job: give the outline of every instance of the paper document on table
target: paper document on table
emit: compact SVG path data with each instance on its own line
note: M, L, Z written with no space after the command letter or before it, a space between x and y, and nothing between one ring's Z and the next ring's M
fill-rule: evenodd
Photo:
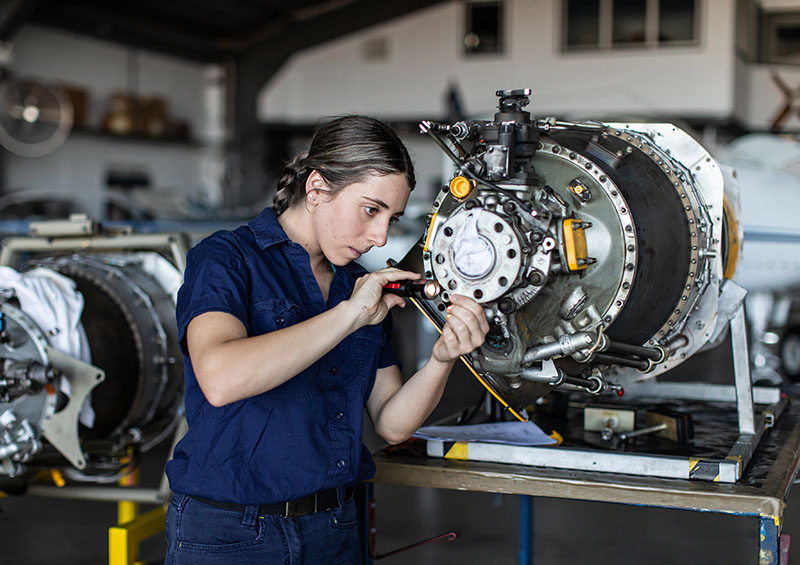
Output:
M420 428L414 435L414 437L427 440L450 441L459 441L506 444L527 446L546 445L556 444L557 440L549 436L538 426L532 422L501 422L484 424L451 426L428 426Z

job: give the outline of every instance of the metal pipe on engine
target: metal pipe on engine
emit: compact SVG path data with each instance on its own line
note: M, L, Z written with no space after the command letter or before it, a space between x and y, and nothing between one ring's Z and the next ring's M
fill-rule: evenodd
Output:
M657 363L663 361L666 356L666 351L662 348L653 348L629 344L611 340L609 340L605 351L624 354L652 360Z
M533 382L541 383L553 386L561 385L564 381L565 377L565 373L558 369L556 374L543 374L541 370L530 368L522 368L519 375L523 379Z
M597 353L594 358L595 362L613 364L635 368L641 371L647 371L651 366L649 361L640 359L611 354Z
M559 337L558 341L553 342L536 346L527 350L523 358L523 365L530 364L548 358L571 355L577 351L590 348L595 344L597 338L594 334L587 332L576 332L572 334L565 334Z

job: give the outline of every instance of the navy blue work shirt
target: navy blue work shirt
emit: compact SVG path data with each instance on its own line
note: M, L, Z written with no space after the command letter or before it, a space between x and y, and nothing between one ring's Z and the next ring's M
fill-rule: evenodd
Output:
M362 440L363 409L374 384L376 369L399 364L391 344L391 317L381 324L359 328L307 369L272 390L220 407L211 406L199 388L186 347L186 329L192 318L209 311L226 312L241 320L249 337L278 330L320 314L350 297L356 277L367 271L355 263L337 268L326 304L310 266L310 257L301 245L289 240L270 207L246 225L232 231L217 231L190 250L177 304L178 333L184 356L186 389L185 404L189 431L178 443L166 469L172 492L247 505L280 502L300 498L320 490L355 483L372 477L375 465Z

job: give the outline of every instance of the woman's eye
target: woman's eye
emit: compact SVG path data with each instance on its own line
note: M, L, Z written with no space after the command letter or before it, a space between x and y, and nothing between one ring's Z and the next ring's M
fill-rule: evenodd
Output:
M367 215L372 216L376 215L378 213L378 209L375 207L366 206L368 207L365 207L365 211Z
M400 218L394 216L390 218L389 223L389 224L393 224L397 222L399 219Z

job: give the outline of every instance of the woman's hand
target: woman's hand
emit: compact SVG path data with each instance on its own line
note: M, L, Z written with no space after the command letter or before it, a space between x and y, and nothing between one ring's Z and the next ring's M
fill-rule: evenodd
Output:
M387 283L402 280L415 280L422 277L417 273L393 268L386 268L364 275L356 280L352 294L348 302L356 309L357 327L380 323L386 316L391 308L395 306L405 307L405 300L398 296L390 294L383 294L383 288Z
M482 345L489 330L489 325L482 306L469 297L458 295L451 295L445 325L439 338L434 345L432 355L433 359L442 363L451 363L462 355L470 353Z

